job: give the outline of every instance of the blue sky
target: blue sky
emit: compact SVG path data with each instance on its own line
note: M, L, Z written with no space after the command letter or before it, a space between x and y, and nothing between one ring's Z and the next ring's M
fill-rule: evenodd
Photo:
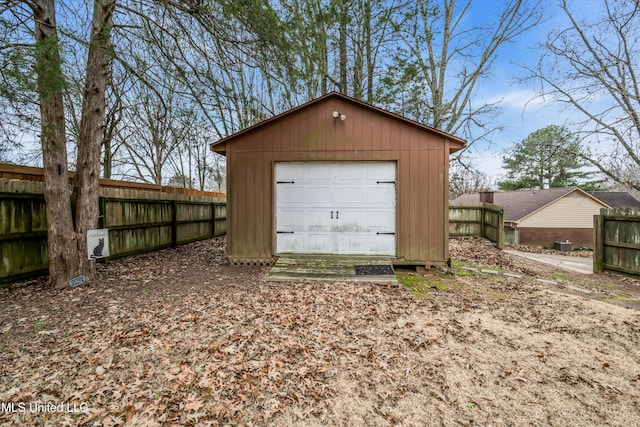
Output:
M498 108L500 113L495 124L505 127L505 130L493 136L491 144L480 142L468 154L476 167L491 177L494 181L504 175L501 158L508 149L534 131L549 125L563 125L571 114L560 106L546 101L538 97L533 82L518 83L517 78L526 77L527 73L521 66L534 66L542 52L537 46L544 41L551 30L568 27L567 19L557 5L558 1L549 0L544 2L546 21L507 46L503 46L494 64L492 76L479 87L476 102L487 100L492 101L502 100ZM600 7L600 1L580 1L569 2L581 13L596 13ZM486 4L483 0L476 5Z
M504 131L493 135L491 144L478 142L468 154L475 166L496 181L504 174L501 158L508 149L534 131L549 125L563 125L569 113L556 106L536 98L533 82L519 83L515 80L526 76L526 71L521 66L533 66L542 52L535 47L545 41L548 34L552 29L563 28L567 26L566 18L557 5L560 0L542 0L546 21L508 45L503 45L494 64L491 77L483 81L478 90L474 103L502 101L499 107L500 113L494 125L506 127ZM491 12L502 7L503 1L485 0L473 0L471 19L492 19ZM586 14L596 12L601 8L602 0L569 0L574 9Z

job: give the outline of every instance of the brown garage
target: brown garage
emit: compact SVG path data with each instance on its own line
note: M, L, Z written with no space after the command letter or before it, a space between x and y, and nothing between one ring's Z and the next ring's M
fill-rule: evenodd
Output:
M211 149L227 157L228 235L228 254L231 264L270 265L279 254L356 254L389 256L395 264L435 265L444 263L448 257L448 181L449 155L465 146L463 140L343 95L333 92L211 144Z

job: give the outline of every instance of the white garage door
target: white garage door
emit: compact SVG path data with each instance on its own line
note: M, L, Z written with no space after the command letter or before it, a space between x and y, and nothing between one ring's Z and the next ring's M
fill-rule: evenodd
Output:
M396 166L394 162L285 162L277 163L275 168L276 192L276 253L355 254L396 256Z

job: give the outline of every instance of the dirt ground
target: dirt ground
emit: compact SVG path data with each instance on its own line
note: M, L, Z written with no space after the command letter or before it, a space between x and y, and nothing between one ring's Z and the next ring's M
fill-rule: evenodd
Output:
M426 272L399 271L400 288L360 284L264 283L266 268L237 268L225 263L223 237L113 262L100 267L99 277L89 286L55 292L37 282L0 291L0 425L74 425L97 426L131 425L416 426L495 426L640 425L640 312L637 305L638 280L610 274L583 277L512 258L478 240L451 241L452 269Z

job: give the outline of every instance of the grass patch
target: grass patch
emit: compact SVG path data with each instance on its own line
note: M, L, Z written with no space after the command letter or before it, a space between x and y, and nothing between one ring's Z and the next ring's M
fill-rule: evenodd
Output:
M409 273L402 272L398 272L396 276L399 283L410 291L413 295L417 297L422 298L426 297L426 292L427 288L426 284L427 280L425 276L416 276Z
M636 298L621 296L609 296L611 297L607 297L604 299L611 301L637 301L637 299Z
M571 281L575 280L575 276L571 276L571 275L563 273L555 273L550 276L554 279L562 280L566 280Z
M452 260L451 263L451 268L454 269L458 269L464 266L467 266L468 264L461 261Z
M451 278L438 275L429 275L425 276L402 272L398 272L396 276L399 283L410 291L414 296L421 298L425 298L429 292L435 290L445 292L456 291L460 289L461 285Z

